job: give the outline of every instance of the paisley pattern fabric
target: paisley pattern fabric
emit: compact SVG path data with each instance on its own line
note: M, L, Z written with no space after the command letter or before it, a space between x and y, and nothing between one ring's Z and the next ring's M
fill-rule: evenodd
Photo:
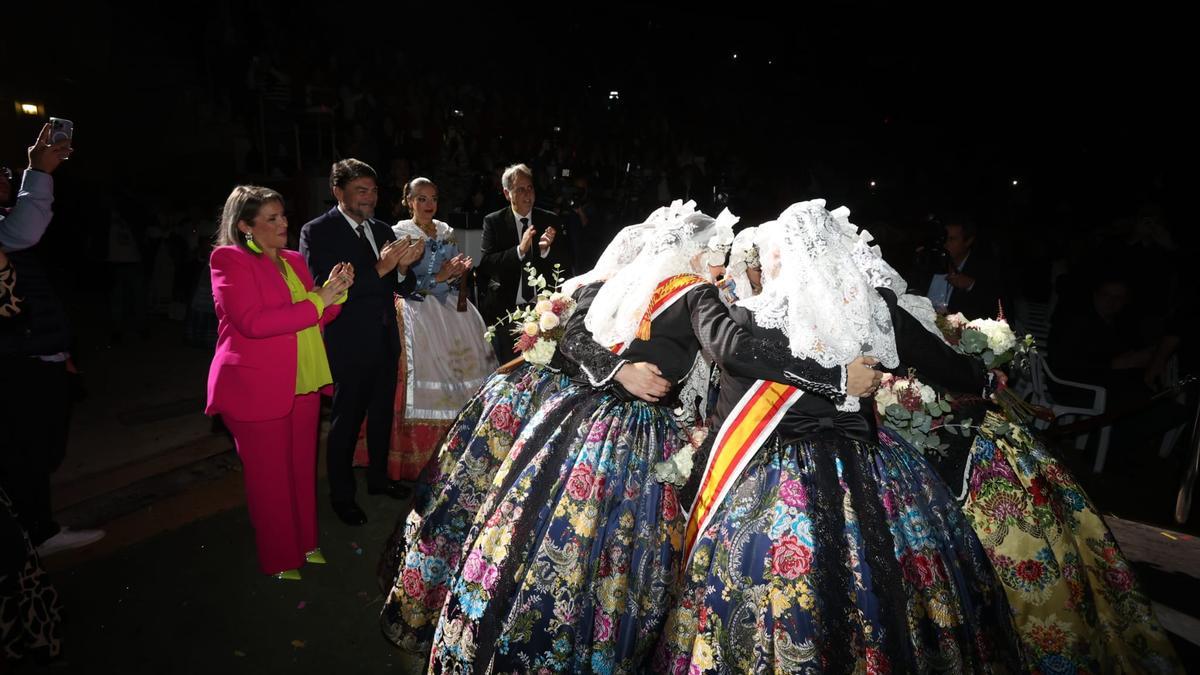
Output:
M962 508L979 537L1007 593L1030 662L1043 673L1084 672L1168 673L1183 672L1176 654L1153 613L1148 597L1140 591L1134 572L1095 507L1068 471L1023 427L1009 423L1009 434L997 434L997 426L1008 421L995 412L989 412L970 448L969 489Z
M436 457L427 467L418 485L421 493L407 519L398 524L379 566L380 583L388 594L380 617L385 636L395 644L416 653L428 654L436 621L446 594L450 571L460 564L469 529L500 467L519 432L547 397L569 384L566 376L551 369L525 364L508 373L493 375L465 406L443 440Z
M827 433L785 443L773 438L751 462L700 539L655 656L653 672L680 674L715 673L814 673L1021 672L1020 649L1004 595L977 540L946 488L921 456L889 443L871 444Z
M612 394L577 385L564 389L547 402L523 431L493 483L493 493L477 519L478 528L455 575L435 637L430 666L434 672L587 672L604 673L640 671L661 632L678 575L684 522L674 486L654 481L652 465L674 454L683 444L677 424L666 407L624 400Z

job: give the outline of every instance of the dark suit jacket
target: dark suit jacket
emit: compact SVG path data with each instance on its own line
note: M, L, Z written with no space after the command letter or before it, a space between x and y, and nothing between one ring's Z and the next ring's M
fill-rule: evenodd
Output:
M960 312L969 319L988 318L996 318L999 302L1003 301L1007 313L1010 306L1004 293L1002 271L982 252L974 249L959 272L976 280L974 286L969 290L952 287L947 309L950 314ZM927 294L933 275L923 274L911 290L923 295Z
M518 258L518 240L516 232L516 219L509 206L484 217L480 259L475 271L481 315L490 324L515 307L518 284L523 278L526 263L530 264L551 283L554 263L561 265L563 279L570 275L570 245L557 214L535 207L531 214L532 224L540 234L546 227L555 227L557 234L548 256L543 259L539 253L536 240L523 261Z
M324 335L331 369L335 382L340 379L339 370L347 366L373 362L381 357L377 331L383 330L393 358L399 354L400 348L394 301L394 294L412 291L415 286L415 274L409 273L401 283L394 272L381 277L373 270L376 262L343 215L336 207L303 226L300 237L300 248L316 284L323 284L334 265L341 262L350 262L355 268L355 280L335 327L331 323ZM372 219L370 223L373 238L379 250L395 238L392 228L381 221Z

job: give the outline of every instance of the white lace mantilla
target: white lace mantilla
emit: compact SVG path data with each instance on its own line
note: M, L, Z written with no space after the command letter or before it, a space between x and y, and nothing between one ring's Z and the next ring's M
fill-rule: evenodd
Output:
M734 282L734 291L739 299L751 297L752 293L751 283L746 271L750 268L759 268L758 249L755 240L760 227L748 227L737 233L731 245L728 264L726 268L726 276Z
M589 271L571 278L563 282L561 292L569 296L573 295L579 288L598 281L605 281L630 264L640 253L649 234L654 231L657 223L652 220L623 228L607 246L594 267Z
M669 206L657 209L645 223L654 223L654 229L646 234L642 249L635 258L606 280L598 293L585 318L585 325L599 344L608 345L631 342L650 303L654 292L660 282L675 275L691 273L709 278L701 254L706 252L709 241L732 241L732 227L739 220L726 209L715 219L696 210L694 201L683 202L676 200Z
M865 354L876 358L886 367L893 368L899 364L894 331L887 303L874 288L889 288L901 297L907 287L898 273L884 261L869 232L860 230L849 221L849 210L843 207L830 212L825 209L825 201L820 199L790 205L775 222L760 226L757 238L764 287L760 295L744 299L737 304L754 312L758 326L778 329L788 336L792 355L812 359L825 367L842 366ZM857 410L858 399L848 397L841 410Z

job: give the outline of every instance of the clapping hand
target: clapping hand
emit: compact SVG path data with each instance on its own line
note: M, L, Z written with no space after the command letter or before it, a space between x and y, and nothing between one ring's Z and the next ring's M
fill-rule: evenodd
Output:
M525 229L519 244L519 253L522 258L527 255L532 245L536 230L532 226Z
M400 251L397 263L406 272L408 267L422 257L425 250L423 240L417 239L411 239L406 237L407 246Z
M350 263L343 262L334 266L325 284L316 291L326 306L333 305L354 283L354 269Z
M391 241L386 244L380 253L380 258L376 266L377 271L381 277L397 269L403 274L407 274L409 267L425 252L421 241L405 237L404 239Z
M543 256L547 255L556 236L556 230L552 227L548 227L544 232L539 240L539 250Z
M453 258L445 261L435 278L436 282L446 282L461 276L472 267L472 258L463 254L459 254Z

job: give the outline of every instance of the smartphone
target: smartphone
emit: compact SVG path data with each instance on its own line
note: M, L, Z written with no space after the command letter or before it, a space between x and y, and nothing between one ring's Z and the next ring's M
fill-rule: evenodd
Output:
M65 119L53 117L49 119L51 127L50 134L50 143L55 144L65 140L69 142L73 137L73 121Z

